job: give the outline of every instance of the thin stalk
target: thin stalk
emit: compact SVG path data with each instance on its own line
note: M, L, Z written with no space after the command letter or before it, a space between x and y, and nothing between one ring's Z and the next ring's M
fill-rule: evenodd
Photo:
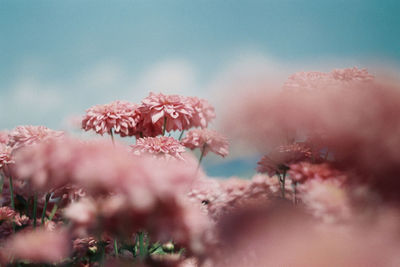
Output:
M202 148L201 151L200 157L199 160L197 169L199 169L203 158L204 156L205 151L207 144L205 143Z
M185 131L186 130L182 130L178 139L179 140L181 140Z
M111 128L110 131L111 139L114 146L115 146L114 136L113 132L113 128Z
M114 239L114 249L116 257L117 258L119 258L118 246L117 239Z
M10 192L11 206L14 211L15 211L15 201L14 196L13 183L9 168L8 167L9 179L9 188ZM15 233L16 229L16 225L14 219L13 219L12 223L13 233Z
M50 199L50 194L48 194L50 193L46 194L44 206L42 213L41 221L41 225L44 225L46 212L47 207L49 199Z
M36 228L36 224L37 208L37 194L35 191L34 196L33 211L33 227Z
M285 182L286 174L286 170L284 170L282 176L282 178L280 178L281 190L281 194L282 198L285 198Z
M164 116L164 122L162 135L165 136L166 129L167 123L167 118L168 117Z
M53 207L53 208L49 216L49 220L50 222L53 218L58 208L58 206L56 203Z
M139 255L140 259L145 259L147 255L147 253L144 240L144 232L140 232L138 233L139 239Z
M327 151L324 158L325 162L328 158L329 156L329 151L327 149Z
M0 196L2 194L3 190L4 181L4 177L2 173L0 173Z
M293 196L293 204L296 205L297 205L297 182L295 182L292 184L293 188L293 193L294 191Z

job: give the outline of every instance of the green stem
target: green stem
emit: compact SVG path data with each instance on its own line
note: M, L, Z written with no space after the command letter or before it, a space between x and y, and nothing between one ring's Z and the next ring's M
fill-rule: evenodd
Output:
M185 131L186 130L182 130L178 139L179 140L181 140Z
M197 169L199 169L203 158L205 153L205 151L207 144L205 143L202 148L201 151L200 157L199 160Z
M2 194L3 190L4 181L4 177L2 173L0 173L0 196Z
M285 198L285 182L286 174L286 170L283 171L281 186L282 192L282 198Z
M37 208L37 194L35 191L34 196L33 211L33 228L36 228L36 224Z
M167 123L167 118L168 117L164 116L164 122L162 135L165 136L166 129Z
M49 216L49 220L50 222L53 218L58 208L58 206L56 203L53 207L53 208Z
M49 192L48 194L46 194L45 202L44 207L42 212L41 223L43 225L44 225L46 212L47 207L50 196Z
M11 174L9 176L9 188L10 192L11 206L14 211L15 211L15 204L14 195L13 184ZM16 226L15 221L13 220L12 225L13 231L15 234ZM9 172L10 174L10 171Z
M147 252L144 240L144 232L140 232L138 233L139 239L139 258L143 260L144 259L146 258L147 254Z
M114 249L116 257L117 258L119 258L118 246L117 239L114 239Z
M111 139L114 146L115 146L114 136L113 132L113 128L111 128L110 131Z

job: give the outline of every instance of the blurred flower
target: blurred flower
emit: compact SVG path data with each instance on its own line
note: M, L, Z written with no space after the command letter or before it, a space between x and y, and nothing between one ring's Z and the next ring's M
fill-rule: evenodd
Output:
M19 148L23 146L35 144L39 142L54 138L60 137L64 135L64 133L60 131L55 131L43 126L31 126L17 126L14 130L10 132L9 137L8 145L15 149Z
M208 101L204 99L200 99L196 97L188 97L189 102L191 106L192 106L194 110L192 119L191 120L191 126L196 127L207 128L208 124L216 117L214 107L211 106Z
M171 137L162 136L160 137L144 137L138 139L135 145L130 146L134 154L138 155L145 154L149 154L154 155L158 157L169 158L183 159L182 155L185 151L184 145L183 147L180 142Z
M86 131L93 130L97 133L102 135L105 133L111 133L111 129L117 134L121 135L122 137L127 136L131 136L137 134L137 128L138 124L141 119L141 115L139 110L138 105L129 102L121 101L115 101L108 104L102 105L96 105L86 110L86 114L82 120L82 128Z
M193 150L193 149L200 148L204 156L210 151L214 153L223 157L227 156L229 152L228 151L228 143L227 139L217 132L213 130L205 129L194 129L187 132L186 137L182 139L181 143L185 146Z
M263 156L259 162L257 170L261 173L266 173L270 176L277 174L283 173L285 171L289 170L289 165L295 163L307 160L311 160L312 153L309 147L302 143L295 143L288 145L283 145L276 148L267 155Z
M143 127L146 128L148 124L153 125L162 130L166 122L165 129L167 132L171 131L180 130L180 131L189 129L192 116L194 110L188 99L182 96L176 95L169 95L150 93L149 96L142 100L142 104L140 109L143 114L144 121L143 122Z
M369 82L373 80L374 76L368 73L369 72L365 69L359 69L355 67L351 68L339 69L336 69L331 72L332 77L336 80L339 80L345 82L357 81L362 82Z
M5 130L1 131L0 132L0 144L7 144L9 139L9 132Z
M0 222L5 220L9 220L13 218L16 214L16 212L12 209L6 206L2 207L0 207Z
M300 193L300 197L306 208L310 210L314 216L321 219L326 222L330 223L349 219L351 215L350 200L340 181L330 179L332 180L310 180L298 187Z
M327 163L319 164L314 164L307 162L299 162L301 163L291 164L288 173L291 179L296 182L303 183L307 181L316 179L318 180L335 179L343 181L345 177L341 172L333 168Z
M6 242L5 248L10 258L25 260L36 263L52 263L61 261L69 255L69 239L64 231L55 231L51 232L43 230L37 230L33 231L26 231L18 233Z

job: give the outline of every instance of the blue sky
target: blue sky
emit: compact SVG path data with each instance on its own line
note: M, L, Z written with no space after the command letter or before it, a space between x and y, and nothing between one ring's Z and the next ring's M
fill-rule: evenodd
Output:
M400 0L310 0L220 1L216 0L200 1L136 0L114 1L96 0L42 1L0 0L0 128L12 128L20 124L41 124L61 129L69 115L80 115L89 106L118 99L138 101L151 90L207 97L213 102L215 90L221 82L241 71L265 73L286 75L292 71L316 68L328 69L355 65L372 69L376 63L384 64L397 71L400 61Z

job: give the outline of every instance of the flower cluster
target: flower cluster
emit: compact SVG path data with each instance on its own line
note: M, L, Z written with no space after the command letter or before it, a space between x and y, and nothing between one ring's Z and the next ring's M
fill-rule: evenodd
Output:
M223 157L228 155L228 139L208 127L215 116L214 108L205 100L194 97L150 93L140 104L118 101L89 108L82 120L82 129L112 138L81 139L41 126L20 126L11 131L0 131L0 266L164 266L178 267L273 266L396 266L400 264L398 249L400 242L399 152L400 96L398 84L378 84L365 69L351 68L329 72L300 72L290 76L282 91L264 92L254 98L250 93L238 101L227 101L230 117L225 118L237 158L243 158L243 145L255 148L246 152L262 156L255 171L247 174L250 178L214 179L201 168L201 160L211 152ZM199 160L189 150L200 149ZM233 171L237 161L231 161ZM257 161L250 157L255 167ZM114 140L114 133L121 137Z

